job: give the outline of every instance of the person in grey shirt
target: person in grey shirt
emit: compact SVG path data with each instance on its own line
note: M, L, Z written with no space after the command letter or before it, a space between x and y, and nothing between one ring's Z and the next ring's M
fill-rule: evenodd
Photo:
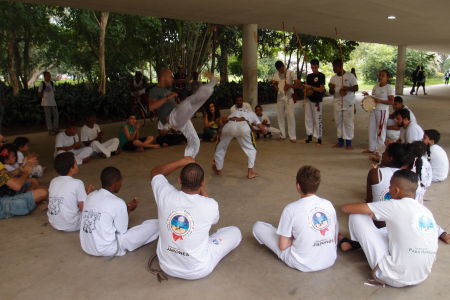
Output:
M178 95L170 90L174 81L172 72L168 69L162 69L158 75L158 84L150 90L149 95L150 100L149 105L149 110L154 111L163 125L168 123L171 128L181 131L187 140L187 144L184 155L195 158L199 151L200 145L200 141L197 133L191 121L192 117L195 113L208 99L212 94L214 90L214 85L218 82L218 78L215 77L210 73L203 74L210 79L209 83L201 86L195 93L187 98L179 104L176 104L175 99Z

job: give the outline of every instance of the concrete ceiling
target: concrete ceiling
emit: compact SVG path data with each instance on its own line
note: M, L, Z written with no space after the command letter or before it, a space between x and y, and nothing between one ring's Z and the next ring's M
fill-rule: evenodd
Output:
M450 53L450 0L318 0L280 0L276 1L258 0L173 0L169 1L155 0L27 0L23 2L38 3L132 14L188 20L222 24L235 24L256 23L261 28L281 30L283 20L287 31L293 31L294 26L298 32L320 36L335 37L334 27L338 28L339 38L360 41L381 43L395 45L405 45L411 48ZM390 21L386 18L390 15L395 15L398 19Z

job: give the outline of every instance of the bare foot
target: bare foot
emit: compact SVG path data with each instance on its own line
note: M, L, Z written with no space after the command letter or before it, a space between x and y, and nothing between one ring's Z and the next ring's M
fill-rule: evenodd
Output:
M296 143L296 139L290 139L288 140L292 143Z
M380 158L380 156L376 153L369 155L369 157L372 161L377 162L379 162Z
M221 170L218 170L215 164L216 163L213 163L212 168L216 175L222 176L221 175L223 174Z
M247 177L248 179L252 179L257 177L260 176L259 174L253 171L250 171L249 169Z
M450 244L450 234L448 234L445 232L441 234L439 238L441 240L447 244Z
M151 144L147 146L149 147L148 148L156 149L160 149L162 147L158 144Z
M354 149L352 146L346 146L346 150L350 150L350 151Z
M88 163L91 159L92 158L88 157L82 160L82 162L83 164Z
M341 242L344 238L344 237L340 232L338 235L338 244L340 244L340 249L342 252L346 252L352 249L352 245L348 242Z
M370 149L366 149L360 153L365 154L371 154L375 152L368 150Z

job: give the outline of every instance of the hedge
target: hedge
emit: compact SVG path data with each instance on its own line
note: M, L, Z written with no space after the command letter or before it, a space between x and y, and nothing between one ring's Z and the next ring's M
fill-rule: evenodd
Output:
M100 96L98 92L98 85L89 83L71 84L64 83L56 86L55 96L60 116L61 123L76 120L83 120L89 112L95 112L100 120L104 122L119 121L124 119L129 109L129 101L130 97L128 87L128 81L109 81L106 96ZM40 100L37 95L37 87L20 91L19 95L13 97L11 88L6 88L5 111L3 121L3 125L10 128L16 126L40 126L45 124L43 110L40 104ZM209 101L214 101L220 109L228 108L233 104L233 100L236 95L242 94L242 82L230 82L217 85L214 92ZM259 104L275 103L276 99L276 93L272 88L269 82L258 82L258 98Z

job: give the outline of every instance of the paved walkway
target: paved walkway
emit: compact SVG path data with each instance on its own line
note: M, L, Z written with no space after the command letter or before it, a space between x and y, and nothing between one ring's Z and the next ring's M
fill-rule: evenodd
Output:
M46 215L38 211L29 216L0 220L0 299L181 299L360 299L364 298L387 299L436 299L448 294L448 269L450 265L450 247L440 242L437 259L430 278L420 286L400 289L364 286L370 270L361 251L345 254L339 253L336 264L330 269L314 273L302 273L285 266L269 251L252 239L251 228L255 221L262 220L277 224L284 205L298 198L294 184L296 171L302 164L311 164L321 168L323 181L318 194L332 201L337 208L341 232L347 233L347 217L339 211L342 204L364 200L366 177L370 162L360 152L366 147L368 115L359 108L356 119L355 151L336 150L330 147L335 140L335 128L332 119L331 99L327 99L324 108L325 132L324 145L319 148L314 145L293 144L276 140L259 140L256 169L263 176L251 181L245 179L246 159L236 142L232 143L225 161L224 177L214 176L210 168L214 151L214 144L203 143L198 161L205 167L209 194L219 201L221 216L218 227L236 225L243 231L243 243L220 263L212 275L202 280L191 282L172 278L167 282L159 283L146 269L147 260L155 253L155 243L111 261L87 255L80 248L78 234L57 232L47 225ZM141 199L141 205L130 217L130 225L136 225L149 218L158 216L149 182L149 171L157 164L178 158L183 154L183 146L177 146L168 149L150 150L143 153L124 153L109 160L97 159L80 168L79 179L99 187L99 173L105 166L114 165L122 170L125 180L120 196L128 200L135 196ZM428 87L428 96L405 96L406 103L411 107L424 128L437 128L441 131L443 147L450 153L450 86ZM433 211L439 224L449 230L450 210L450 181L432 186L426 198L433 200L425 204ZM51 167L54 138L42 133L30 134L33 150L41 154L42 163L50 167L42 181L47 184L55 174ZM304 137L304 121L302 104L298 103L296 109L299 140ZM118 123L104 126L108 137L118 132ZM274 104L265 107L275 122ZM171 175L170 181L176 184L176 175ZM144 127L148 134L154 131Z

